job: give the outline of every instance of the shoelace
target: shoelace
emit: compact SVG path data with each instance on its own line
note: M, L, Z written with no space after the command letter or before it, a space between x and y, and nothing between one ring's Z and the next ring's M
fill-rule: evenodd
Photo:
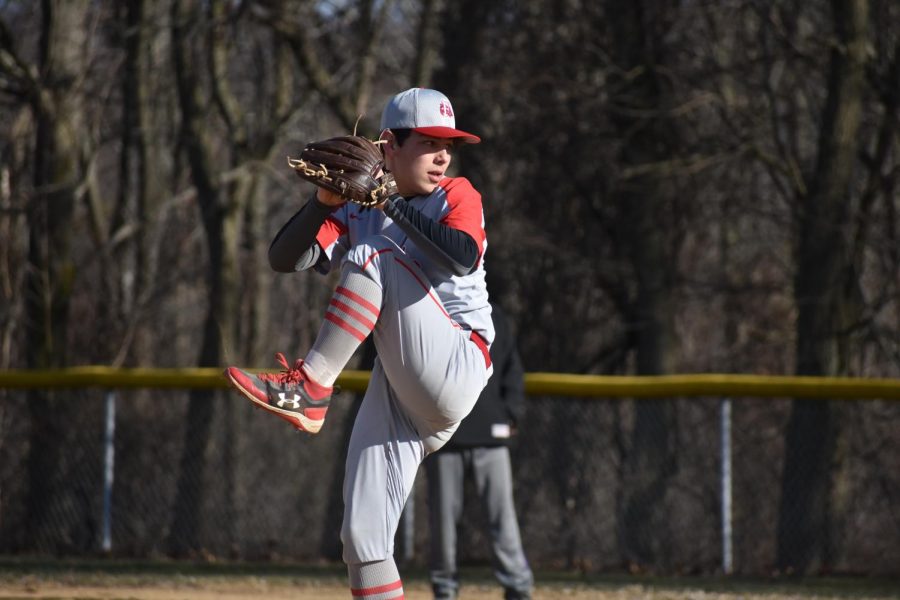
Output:
M303 359L297 359L293 367L290 367L283 353L278 352L274 355L276 359L286 370L276 373L259 373L257 376L262 380L273 381L280 384L299 385L306 379L301 370L303 363Z

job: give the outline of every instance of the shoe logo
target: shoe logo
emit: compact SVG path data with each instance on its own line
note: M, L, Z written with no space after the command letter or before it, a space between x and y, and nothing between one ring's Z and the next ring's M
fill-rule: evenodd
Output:
M301 398L298 394L294 393L293 398L289 399L284 391L278 394L279 398L277 403L278 407L282 408L286 405L290 405L288 407L295 410L300 408L301 402Z

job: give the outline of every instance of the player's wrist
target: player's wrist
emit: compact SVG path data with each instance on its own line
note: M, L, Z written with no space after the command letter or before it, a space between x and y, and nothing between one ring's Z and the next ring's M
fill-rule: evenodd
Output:
M316 194L313 194L308 202L308 206L316 213L326 218L328 216L333 212L335 207L328 205L324 203L319 200Z
M332 207L339 206L345 203L347 200L338 194L322 188L318 188L317 191L316 198L320 204Z

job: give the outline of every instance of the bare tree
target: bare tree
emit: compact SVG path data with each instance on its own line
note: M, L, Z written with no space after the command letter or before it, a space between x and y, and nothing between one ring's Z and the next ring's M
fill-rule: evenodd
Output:
M860 148L859 135L865 79L869 8L867 0L832 0L835 34L830 59L828 91L820 128L816 162L806 181L807 193L801 197L794 291L797 308L797 373L803 375L850 375L851 333L860 321L861 311L858 282L861 265L852 252L852 196L853 173ZM835 549L829 536L835 531L833 520L839 519L843 503L841 488L847 485L840 480L841 464L847 460L842 419L837 406L816 401L796 400L786 432L786 456L779 526L778 567L801 572L815 571L832 564Z
M81 89L86 68L86 20L90 3L86 1L71 2L46 0L40 5L43 16L37 64L30 64L12 48L10 36L4 35L12 65L7 61L7 72L26 90L35 124L34 163L34 194L26 212L29 231L28 268L25 279L25 298L26 365L31 368L48 368L67 364L67 331L75 265L72 256L73 233L70 224L78 202L84 195L85 165L89 159L84 142L86 135ZM29 493L27 531L40 544L52 548L52 512L73 490L65 491L64 442L71 418L77 409L54 393L35 390L28 401L31 424L31 449L28 462Z
M671 198L665 189L672 187L663 170L647 169L650 165L663 163L677 154L678 131L666 108L675 102L665 74L666 48L662 42L672 18L668 8L653 7L643 2L613 2L609 7L610 14L621 14L621 20L613 30L613 59L620 75L613 80L612 121L622 139L620 165L624 171L635 170L635 175L623 177L613 193L613 201L618 210L617 245L636 280L636 290L627 319L635 342L636 373L643 375L671 373L676 361L673 299L677 269L673 260L678 254L671 218ZM636 402L633 427L622 487L619 536L623 558L630 563L643 566L667 559L663 553L666 522L663 497L675 465L673 440L674 408L673 403L660 400Z

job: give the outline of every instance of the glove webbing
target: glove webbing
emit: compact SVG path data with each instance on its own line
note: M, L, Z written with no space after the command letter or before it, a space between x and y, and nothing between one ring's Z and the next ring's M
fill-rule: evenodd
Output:
M296 170L301 170L306 176L327 181L334 181L329 175L327 167L323 164L319 164L320 169L311 168L309 163L302 159L296 159L288 157L288 162L289 166ZM389 187L388 182L383 182L377 187L369 192L370 202L364 203L358 203L364 206L373 206L379 203L380 199L384 197ZM339 173L345 172L340 169Z
M326 181L333 181L328 175L328 170L324 164L320 164L321 170L316 170L309 167L307 162L301 159L295 159L288 157L288 165L297 170L302 170L305 175L309 177L313 177L322 179Z

